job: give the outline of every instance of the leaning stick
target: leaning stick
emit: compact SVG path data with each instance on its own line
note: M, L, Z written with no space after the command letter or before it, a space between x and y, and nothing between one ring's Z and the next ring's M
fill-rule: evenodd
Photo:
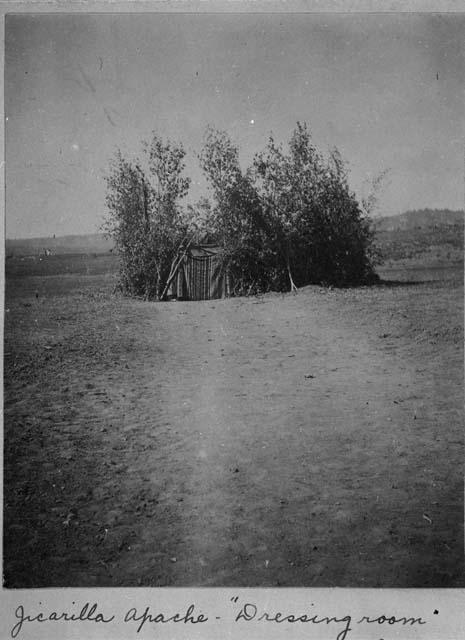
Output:
M186 246L175 267L172 271L166 283L165 287L161 296L159 300L163 300L165 297L170 285L176 274L182 261L186 254L188 249L193 241L192 237ZM174 264L174 260L172 264Z

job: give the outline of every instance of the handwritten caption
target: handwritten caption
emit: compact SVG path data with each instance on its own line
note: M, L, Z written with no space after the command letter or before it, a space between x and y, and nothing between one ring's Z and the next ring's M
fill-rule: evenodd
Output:
M201 611L194 602L186 606L185 610L170 612L158 611L150 606L129 608L122 614L117 615L110 610L106 610L97 602L80 605L73 601L69 611L46 610L39 601L36 611L28 611L22 603L17 606L14 613L14 623L11 628L10 634L12 638L19 638L24 631L38 624L50 623L89 623L100 625L119 624L131 629L136 635L155 626L179 624L189 626L206 624L223 620L227 624L249 625L254 624L268 624L297 627L303 625L326 627L333 631L335 640L347 640L355 629L360 625L370 626L383 631L388 628L424 626L429 622L421 617L392 615L384 613L376 615L365 615L357 619L348 613L342 616L332 616L316 611L315 603L310 603L306 611L288 611L268 610L253 602L242 600L237 596L232 596L229 602L231 613L227 616L214 615ZM432 615L438 615L439 611L433 610Z

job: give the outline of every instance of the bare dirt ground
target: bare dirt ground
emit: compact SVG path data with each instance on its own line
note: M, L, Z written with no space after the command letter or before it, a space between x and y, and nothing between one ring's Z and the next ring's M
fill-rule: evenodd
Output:
M463 586L463 277L457 269L440 280L348 290L327 290L311 286L292 295L193 303L148 303L111 296L112 276L82 275L12 278L7 282L5 324L4 578L6 587L87 586L336 586L387 587Z

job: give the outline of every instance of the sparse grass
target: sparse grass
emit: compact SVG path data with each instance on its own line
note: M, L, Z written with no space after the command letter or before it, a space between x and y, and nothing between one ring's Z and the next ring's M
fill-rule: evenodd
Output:
M10 258L6 261L6 274L7 278L11 277L26 276L49 276L65 274L97 275L112 274L116 273L118 269L118 256L115 254L67 254L46 256L20 257L15 256Z

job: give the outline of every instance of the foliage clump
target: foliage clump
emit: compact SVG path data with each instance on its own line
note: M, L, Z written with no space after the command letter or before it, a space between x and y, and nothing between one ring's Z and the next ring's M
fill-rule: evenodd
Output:
M114 238L121 257L121 287L126 293L152 299L163 299L180 258L192 242L207 241L219 246L225 267L229 272L234 294L241 295L276 290L293 290L311 283L340 286L367 284L376 280L374 266L376 259L370 215L375 205L374 193L360 204L349 187L347 167L336 149L326 158L314 147L307 125L298 123L285 150L271 135L266 147L254 157L250 166L243 172L239 162L239 151L225 132L208 127L199 159L211 191L211 201L204 197L194 206L181 207L180 202L187 194L190 182L183 174L185 153L182 145L162 142L155 134L150 145L145 145L146 167L145 172L140 162L131 163L118 153L107 178L108 231Z
M120 287L125 294L146 299L161 299L169 274L170 267L185 239L189 227L179 203L189 190L190 180L183 176L185 151L182 146L164 142L154 134L151 144L144 144L144 154L145 168L140 161L132 162L124 158L120 151L116 154L107 177L107 201L108 214L104 229L113 238L120 257Z

